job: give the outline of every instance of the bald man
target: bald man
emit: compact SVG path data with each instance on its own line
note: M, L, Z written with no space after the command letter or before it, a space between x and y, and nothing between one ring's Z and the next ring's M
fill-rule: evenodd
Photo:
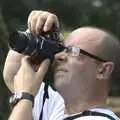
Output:
M98 28L90 27L83 27L75 30L70 34L64 42L64 46L68 47L67 48L66 50L55 55L55 62L56 62L54 70L54 85L57 90L62 96L64 98L65 104L65 120L74 120L72 119L79 120L107 120L111 119L116 120L120 119L115 116L115 115L111 110L105 103L106 103L106 99L108 95L109 89L110 80L114 80L114 75L115 77L116 73L120 72L119 68L120 66L120 55L119 57L120 49L120 44L117 38L111 34L104 30ZM109 115L111 116L106 116ZM110 117L112 116L113 118Z
M120 120L111 110L106 104L106 99L108 95L110 81L115 79L116 74L120 72L119 68L120 62L120 55L119 57L120 49L120 44L118 40L115 36L108 32L102 29L93 27L83 27L75 30L67 37L63 44L66 48L65 50L55 55L54 63L53 68L53 80L54 86L58 93L63 97L65 105L64 114L61 114L61 117L56 118L55 111L51 111L52 119L54 120L58 120L62 119L67 120ZM22 81L28 81L31 86L29 87L31 88L33 81L31 80L39 81L39 77L41 82L47 70L46 69L50 62L43 61L39 67L40 70L36 72L33 72L33 69L27 59L23 58L21 65L21 69L19 69L17 75L15 75L16 84L21 92L23 87L19 87L19 82L16 80L19 79ZM27 82L25 82L26 86L24 85L24 90L31 94L36 93L37 89L33 88L34 89L28 89ZM20 101L16 106L16 108L12 115L10 120L13 120L12 117L17 115L15 111L21 107L22 101ZM36 23L29 26L37 26L39 22L32 21ZM32 108L29 100L23 102L30 104L30 111ZM30 30L37 34L36 28L32 29ZM52 102L53 96L49 96ZM27 78L24 73L24 72L27 72ZM52 104L52 108L55 108L54 104ZM30 116L27 120L31 120ZM59 104L58 108L62 105ZM23 118L18 120L23 120L24 116ZM36 84L34 82L33 86ZM38 86L37 81L36 85ZM51 20L53 21L57 19ZM37 77L35 77L36 75L37 73ZM29 111L27 112L29 115ZM35 16L38 17L38 15ZM45 115L48 116L48 114ZM50 120L50 118L47 119ZM57 113L57 108L56 111Z

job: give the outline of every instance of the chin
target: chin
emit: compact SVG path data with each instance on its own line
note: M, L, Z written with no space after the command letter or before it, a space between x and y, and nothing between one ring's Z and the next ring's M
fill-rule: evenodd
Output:
M59 76L58 75L54 76L54 86L56 90L63 88L61 87L64 86L65 82L65 80L63 76Z
M66 77L62 77L64 78L61 77L57 78L54 82L54 86L55 88L62 97L64 96L64 92L65 94L67 90L68 87L69 89L69 82L66 81L68 80L69 81Z

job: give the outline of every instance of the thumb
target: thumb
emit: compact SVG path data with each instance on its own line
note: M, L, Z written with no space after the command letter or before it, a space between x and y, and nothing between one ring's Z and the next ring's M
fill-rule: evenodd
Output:
M36 74L38 79L43 79L48 69L50 64L50 60L49 59L45 59L44 62L43 60Z

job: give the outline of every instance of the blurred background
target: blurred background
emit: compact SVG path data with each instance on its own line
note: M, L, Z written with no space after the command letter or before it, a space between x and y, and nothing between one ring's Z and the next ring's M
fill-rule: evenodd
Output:
M104 28L110 31L116 35L120 40L120 0L0 0L0 42L3 55L2 64L0 70L1 70L0 75L0 120L6 120L9 113L8 97L10 93L3 81L2 72L6 55L8 51L8 38L10 33L15 30L23 30L23 31L27 28L26 24L27 22L27 18L31 10L40 10L38 9L50 11L55 14L59 17L59 19L61 26L62 33L65 35L71 31L72 30L78 27L88 25L96 26L102 28ZM112 82L111 84L112 88L109 94L109 97L107 101L108 105L112 107L116 114L120 115L120 97L119 99L120 93L120 76L118 75L117 79Z

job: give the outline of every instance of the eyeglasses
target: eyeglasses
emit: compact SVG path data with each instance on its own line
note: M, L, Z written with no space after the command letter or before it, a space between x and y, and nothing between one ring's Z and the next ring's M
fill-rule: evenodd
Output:
M79 47L75 46L71 46L73 47L67 47L65 48L65 52L73 54L71 55L74 56L79 56L81 54L85 55L89 57L102 62L106 62L108 60L105 60L99 57L88 52L84 50Z

